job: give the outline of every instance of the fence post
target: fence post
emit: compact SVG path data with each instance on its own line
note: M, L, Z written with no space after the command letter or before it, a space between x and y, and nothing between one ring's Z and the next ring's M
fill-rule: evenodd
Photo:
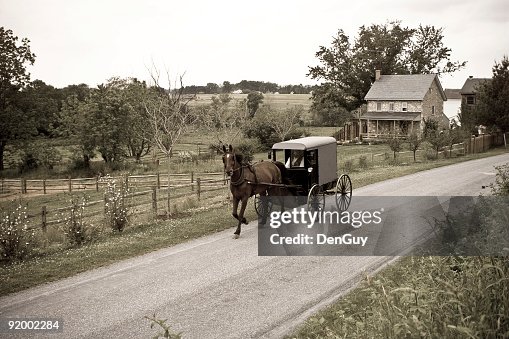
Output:
M46 179L43 179L42 183L43 185L43 194L46 194Z
M200 200L201 186L201 182L200 178L198 178L196 179L197 187L197 196L198 200Z
M99 190L99 176L96 176L96 192L100 191Z
M69 192L72 192L72 183L71 176L69 176L68 181L68 188Z
M127 191L129 187L129 177L127 173L125 176L125 187Z
M4 178L1 178L1 191L0 191L3 195L4 191Z
M42 230L45 234L46 232L47 225L46 218L47 214L47 210L45 205L43 205L41 211L41 218Z
M157 172L157 188L160 189L160 174L161 173Z
M21 194L24 194L24 179L20 179L20 190Z
M194 191L194 171L191 171L191 191Z
M152 189L152 209L155 216L157 216L157 190L155 186L153 186Z

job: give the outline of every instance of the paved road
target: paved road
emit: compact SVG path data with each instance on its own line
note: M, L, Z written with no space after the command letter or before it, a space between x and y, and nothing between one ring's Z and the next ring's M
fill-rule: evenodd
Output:
M251 223L244 228L240 240L231 239L232 229L186 243L81 274L64 280L0 298L0 317L56 317L64 319L64 332L54 338L147 338L156 333L143 317L156 313L188 338L278 338L319 308L331 302L357 283L365 273L374 271L395 258L389 257L258 257L256 225ZM502 155L436 169L363 187L354 191L355 195L476 195L484 190L480 187L494 181L494 166L509 162L509 155Z

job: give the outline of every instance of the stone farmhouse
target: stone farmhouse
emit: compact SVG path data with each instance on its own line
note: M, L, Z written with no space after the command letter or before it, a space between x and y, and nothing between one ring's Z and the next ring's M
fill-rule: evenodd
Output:
M449 120L444 113L444 102L447 98L436 74L388 75L382 75L377 69L375 81L365 97L367 104L366 112L357 118L360 131L360 137L368 139L394 137L405 137L414 131L422 132L425 119L432 119L436 120L445 127L449 127Z

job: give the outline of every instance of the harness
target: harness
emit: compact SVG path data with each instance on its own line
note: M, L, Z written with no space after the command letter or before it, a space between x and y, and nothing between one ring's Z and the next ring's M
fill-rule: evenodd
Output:
M255 178L255 184L259 183L258 182L258 179L256 173L255 168L252 164L248 164L246 165L241 165L240 168L234 169L233 168L233 172L238 171L240 170L239 179L235 181L230 180L230 185L233 186L239 186L245 182L246 180L243 174L244 174L244 168L248 168L253 174ZM249 185L253 182L247 181Z

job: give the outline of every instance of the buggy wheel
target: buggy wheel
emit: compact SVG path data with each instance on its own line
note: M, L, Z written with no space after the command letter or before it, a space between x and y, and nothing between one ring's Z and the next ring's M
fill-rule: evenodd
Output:
M268 198L268 195L263 196L263 197L258 194L257 193L254 197L254 204L255 210L257 214L262 220L262 221L266 219L269 215L272 210L272 206L273 206L271 199Z
M309 191L307 204L308 210L313 211L318 211L320 212L324 210L325 206L325 194L321 185L316 184L312 186L312 187Z
M342 174L337 181L335 199L338 210L343 211L347 210L349 206L351 201L352 191L352 186L350 177L346 174Z

